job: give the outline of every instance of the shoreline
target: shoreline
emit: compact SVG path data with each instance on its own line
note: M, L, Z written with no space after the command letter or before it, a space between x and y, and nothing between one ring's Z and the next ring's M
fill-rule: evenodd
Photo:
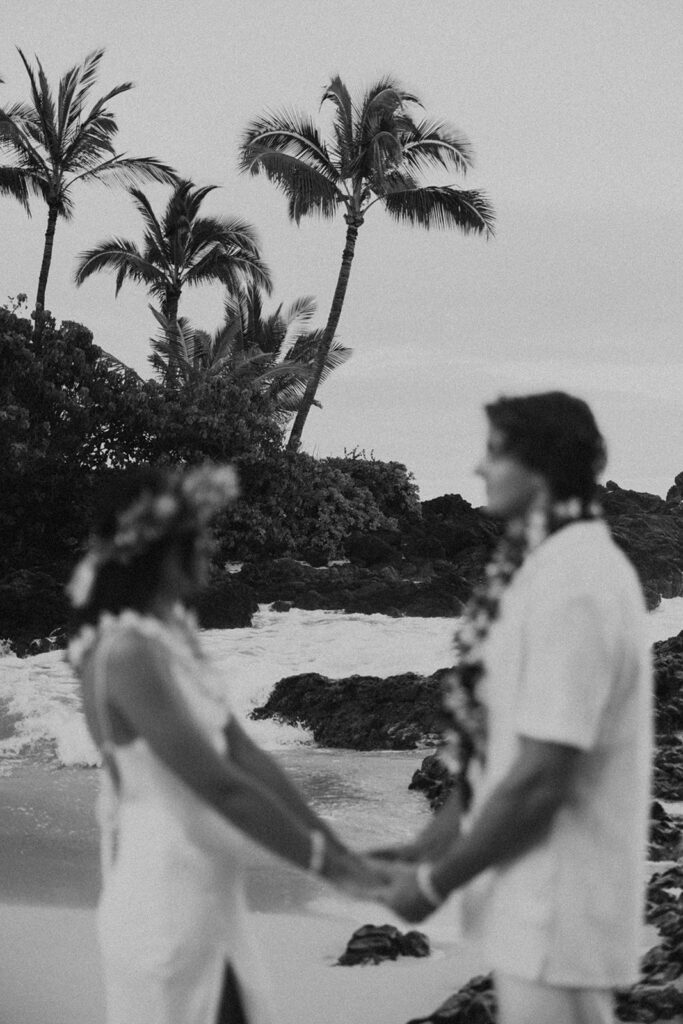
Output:
M99 886L98 834L94 808L99 770L22 765L1 780L4 793L0 817L0 1024L104 1024L104 995L97 943L95 907ZM335 967L353 932L363 924L389 924L408 930L391 912L374 903L348 900L327 885L265 855L248 869L247 893L254 930L280 1016L277 1024L298 1024L323 1020L330 1024L366 1024L368 1007L372 1007L372 1024L398 1024L431 1011L482 968L473 952L458 944L445 914L436 914L422 930L429 936L433 955L424 959L403 958L369 967Z

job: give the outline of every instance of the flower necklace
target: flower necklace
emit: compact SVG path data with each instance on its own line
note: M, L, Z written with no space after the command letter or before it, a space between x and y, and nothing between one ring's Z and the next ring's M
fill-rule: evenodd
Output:
M486 666L483 648L493 623L498 618L503 595L527 556L549 536L574 522L595 520L603 515L600 506L593 502L584 502L577 498L553 504L548 510L533 510L524 521L510 524L485 570L485 578L474 590L454 637L459 662L451 672L443 698L443 711L446 721L438 754L459 787L464 811L469 808L472 797L471 770L476 763L483 767L486 762L488 735L487 709L478 694L478 685L485 673Z

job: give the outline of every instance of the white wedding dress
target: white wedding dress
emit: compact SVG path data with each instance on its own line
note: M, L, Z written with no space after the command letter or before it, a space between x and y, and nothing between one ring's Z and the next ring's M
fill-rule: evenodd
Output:
M104 752L112 770L104 772L99 809L102 834L103 887L98 910L98 927L104 967L108 1024L216 1024L226 965L231 967L248 1024L272 1024L274 1018L259 957L250 928L244 893L244 865L256 852L250 840L203 801L158 759L144 737L123 745L107 744ZM104 707L107 656L125 631L134 630L166 655L173 683L181 689L188 706L215 749L228 756L224 727L230 715L224 687L212 674L211 666L199 655L195 636L127 611L118 617L105 617L98 630L92 665L98 706Z

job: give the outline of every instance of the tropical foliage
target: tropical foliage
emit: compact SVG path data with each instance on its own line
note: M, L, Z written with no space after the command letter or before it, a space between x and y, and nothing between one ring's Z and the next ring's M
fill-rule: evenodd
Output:
M354 101L342 80L335 76L323 92L322 103L332 105L332 123L328 142L310 118L286 111L266 114L248 125L240 145L240 169L253 175L264 174L287 197L289 216L298 224L303 216L313 214L332 219L341 209L346 223L346 242L332 303L315 364L290 435L289 448L299 448L303 428L321 382L325 361L336 332L346 293L358 233L370 208L378 202L394 220L426 228L455 228L466 233L491 234L495 215L482 191L461 189L451 185L422 185L419 178L423 171L439 169L465 173L472 163L470 142L442 122L426 119L416 120L411 110L420 105L418 98L404 90L393 78L383 78L370 87L359 101Z
M118 131L117 121L109 105L111 100L134 87L130 82L120 84L101 97L91 100L104 50L99 49L89 54L82 63L74 66L61 78L56 92L51 88L40 60L33 69L22 50L18 50L29 79L31 99L29 103L16 103L0 109L0 157L10 156L13 162L0 164L0 193L15 197L30 215L30 200L32 196L40 197L48 206L47 226L36 300L37 326L45 306L45 297L58 218L70 219L74 212L73 190L77 183L96 182L127 185L148 181L172 183L177 177L171 168L153 157L129 157L115 151L114 140Z
M238 467L244 497L223 521L217 558L274 555L327 558L342 554L349 532L391 526L386 497L391 489L382 483L378 489L332 460L317 460L305 454L292 455L283 450L281 419L268 394L221 373L198 380L193 386L169 390L156 381L145 381L97 346L87 328L67 320L59 327L47 316L39 343L32 335L32 323L0 307L0 462L4 468L0 503L0 636L40 637L65 624L69 612L61 589L88 534L103 482L118 470L137 463L168 464L231 460Z
M173 325L158 310L152 310L161 327L160 333L151 340L153 350L150 361L162 381L168 382L172 367L176 367L179 383L188 386L217 375L225 376L254 388L266 395L278 417L285 422L297 411L313 368L322 331L309 329L308 324L318 308L312 297L300 297L284 310L281 303L269 316L264 313L261 292L254 284L226 297L224 311L224 322L213 335L192 326L183 316ZM349 359L352 351L336 341L330 348L323 373L323 379Z
M217 281L233 291L245 284L255 283L269 291L271 286L269 272L260 255L254 229L240 218L201 216L201 205L216 186L196 187L190 180L182 180L176 186L159 221L146 195L138 189L129 190L143 222L144 232L142 249L133 241L116 237L109 238L78 257L75 279L79 286L92 274L104 270L116 272L116 295L127 279L144 285L152 297L160 302L162 314L174 333L178 331L178 308L183 289ZM171 377L175 376L176 369L172 361L170 365ZM174 353L172 345L169 352L172 359Z

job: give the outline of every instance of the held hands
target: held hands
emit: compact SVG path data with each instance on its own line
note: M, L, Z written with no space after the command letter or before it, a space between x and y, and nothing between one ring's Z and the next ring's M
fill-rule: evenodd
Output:
M337 885L346 893L356 898L376 901L382 903L407 922L414 923L420 922L433 913L438 905L442 902L436 893L431 894L432 898L425 894L424 879L421 885L417 874L427 865L417 866L403 862L399 859L379 858L375 855L370 857L358 857L352 871L346 877L337 879Z

